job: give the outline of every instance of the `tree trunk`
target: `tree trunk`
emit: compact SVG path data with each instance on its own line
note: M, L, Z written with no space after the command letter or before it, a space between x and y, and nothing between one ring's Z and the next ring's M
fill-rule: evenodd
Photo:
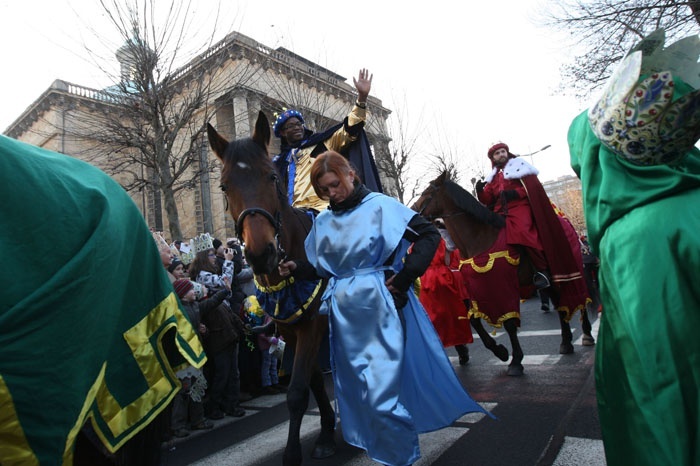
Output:
M688 4L695 19L699 26L700 24L700 1L689 1Z
M179 219L179 215L176 202L175 204L174 194L172 190L169 186L163 186L161 191L163 195L164 207L168 221L170 235L172 241L179 240L183 240L181 230Z

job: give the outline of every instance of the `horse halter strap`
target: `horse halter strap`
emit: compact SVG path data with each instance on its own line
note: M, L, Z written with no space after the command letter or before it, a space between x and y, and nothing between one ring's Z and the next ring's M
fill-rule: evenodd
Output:
M276 212L274 217L265 209L256 207L252 207L242 211L237 220L236 225L236 231L242 238L243 230L243 223L246 217L250 215L260 214L271 223L275 231L275 239L277 243L277 249L278 255L282 260L286 259L286 252L283 248L280 241L281 223L281 216L279 212Z

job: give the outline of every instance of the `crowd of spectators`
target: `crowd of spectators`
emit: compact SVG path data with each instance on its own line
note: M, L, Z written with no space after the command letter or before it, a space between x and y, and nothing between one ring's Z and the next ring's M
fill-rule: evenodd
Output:
M228 238L225 244L205 233L188 244L178 241L169 243L159 231L152 234L159 247L161 259L181 303L198 335L207 354L207 361L201 371L189 366L176 373L183 387L171 405L170 434L175 437L188 437L193 430L207 430L214 427L214 422L229 416L242 418L247 413L240 404L255 397L282 393L287 389L280 381L280 361L272 354L280 339L271 326L272 332L265 334L254 334L250 328L268 323L256 300L253 274L244 257L241 245L237 238Z

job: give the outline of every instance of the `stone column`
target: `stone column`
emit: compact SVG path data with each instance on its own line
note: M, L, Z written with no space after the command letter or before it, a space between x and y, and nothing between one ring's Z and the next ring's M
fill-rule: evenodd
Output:
M250 123L248 102L246 93L242 92L234 94L232 98L233 104L234 134L234 138L237 139L251 136L251 127Z

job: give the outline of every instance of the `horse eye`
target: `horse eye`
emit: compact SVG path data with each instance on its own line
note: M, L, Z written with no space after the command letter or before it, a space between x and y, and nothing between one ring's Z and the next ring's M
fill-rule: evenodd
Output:
M272 173L270 176L270 180L274 182L277 182L279 178L277 174L278 173Z
M226 192L227 188L227 187L224 183L220 184L220 189L225 192Z

